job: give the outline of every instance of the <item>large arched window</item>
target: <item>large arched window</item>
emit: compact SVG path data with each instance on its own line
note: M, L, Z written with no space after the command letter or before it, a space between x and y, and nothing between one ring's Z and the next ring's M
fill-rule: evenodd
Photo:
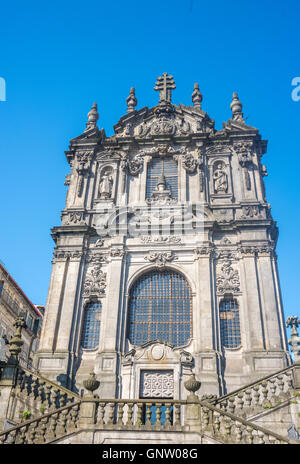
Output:
M100 334L101 314L102 306L100 302L89 302L84 309L84 315L82 335L81 340L81 344L82 348L87 349L93 349L97 347L99 343Z
M147 180L146 197L150 198L151 194L156 187L160 177L163 175L165 176L166 186L167 189L170 190L172 198L177 199L178 197L178 170L176 162L171 158L153 158L149 164L147 170Z
M155 340L165 341L177 346L186 344L191 336L192 322L192 301L190 288L184 277L175 271L165 270L163 271L152 271L141 276L134 284L130 292L129 305L128 326L128 337L132 344L136 345L140 345L148 341Z
M220 303L220 320L221 342L223 347L228 348L236 348L240 346L241 342L240 327L239 308L238 304L236 300L230 297L231 298L224 298Z

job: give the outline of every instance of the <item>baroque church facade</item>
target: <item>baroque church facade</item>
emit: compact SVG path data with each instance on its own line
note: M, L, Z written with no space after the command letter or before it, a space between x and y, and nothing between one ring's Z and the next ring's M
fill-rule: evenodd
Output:
M185 399L187 392L183 386L193 371L201 383L200 393L221 396L290 365L291 361L287 345L275 250L278 233L265 193L264 178L267 174L262 158L268 147L256 128L246 124L238 96L234 92L230 108L233 116L217 131L214 122L202 108L202 97L198 84L194 85L190 106L172 103L172 94L175 84L173 77L164 73L157 81L154 89L158 92L158 104L152 108L136 109L137 99L133 87L127 99L127 112L114 127L115 134L109 137L97 127L99 116L96 103L90 110L85 132L72 140L66 154L70 169L65 182L68 188L65 208L62 212L60 225L51 229L55 247L47 305L39 348L36 359L38 370L45 378L60 382L68 389L81 394L84 379L93 371L100 382L99 398L162 398Z

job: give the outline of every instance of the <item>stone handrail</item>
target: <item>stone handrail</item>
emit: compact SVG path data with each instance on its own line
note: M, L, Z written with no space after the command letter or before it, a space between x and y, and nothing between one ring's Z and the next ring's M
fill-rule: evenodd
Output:
M215 400L214 404L221 409L243 417L248 417L256 414L264 408L272 408L289 399L293 391L293 374L294 366L290 366L270 375L262 378L245 386L242 388L231 392Z

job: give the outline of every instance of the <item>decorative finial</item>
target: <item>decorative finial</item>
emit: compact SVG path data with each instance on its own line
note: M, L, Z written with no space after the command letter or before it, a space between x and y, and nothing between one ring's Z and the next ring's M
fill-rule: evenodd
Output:
M94 372L91 372L89 378L83 381L83 385L84 387L88 392L88 396L95 397L94 393L93 393L100 385L100 381L97 380Z
M135 94L135 89L133 86L130 90L129 96L128 96L126 100L127 104L127 113L134 111L134 109L137 104L137 100Z
M189 393L188 400L198 400L198 398L196 394L195 396L195 392L199 390L201 385L201 382L196 380L195 375L196 374L192 373L189 378L185 383L184 381L184 385L186 389Z
M194 89L192 95L192 101L195 109L197 109L201 110L201 103L203 99L203 97L199 89L199 84L197 83L194 84Z
M92 108L88 114L88 121L86 125L86 131L92 129L96 127L97 122L99 118L99 115L97 109L97 103L94 103L92 107Z
M159 178L157 184L157 190L164 191L166 190L166 180L164 174L162 173Z
M16 329L16 330L12 338L10 339L9 344L9 350L11 354L12 358L18 359L17 358L21 351L24 343L21 333L22 329L26 327L24 316L18 316L13 324Z
M232 101L230 106L232 111L232 119L234 120L243 121L242 104L239 100L238 96L236 92L234 92L232 97Z
M159 103L161 103L166 102L171 103L171 90L176 88L175 83L175 82L172 75L168 75L167 73L163 73L163 76L159 76L157 79L156 86L155 84L154 90L159 91Z
M293 352L294 358L294 362L300 363L300 359L300 337L299 337L297 329L300 323L300 321L297 316L289 316L287 319L286 324L286 328L291 327L291 337L289 341L288 342L290 346L291 344L291 351Z

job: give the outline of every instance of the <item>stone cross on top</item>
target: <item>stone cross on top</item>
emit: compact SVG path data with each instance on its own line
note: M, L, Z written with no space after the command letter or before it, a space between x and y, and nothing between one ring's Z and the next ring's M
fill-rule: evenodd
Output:
M167 73L163 73L163 76L159 76L157 79L156 85L153 90L159 91L159 103L163 102L163 101L171 103L171 90L176 88L174 80L172 75L168 75Z

